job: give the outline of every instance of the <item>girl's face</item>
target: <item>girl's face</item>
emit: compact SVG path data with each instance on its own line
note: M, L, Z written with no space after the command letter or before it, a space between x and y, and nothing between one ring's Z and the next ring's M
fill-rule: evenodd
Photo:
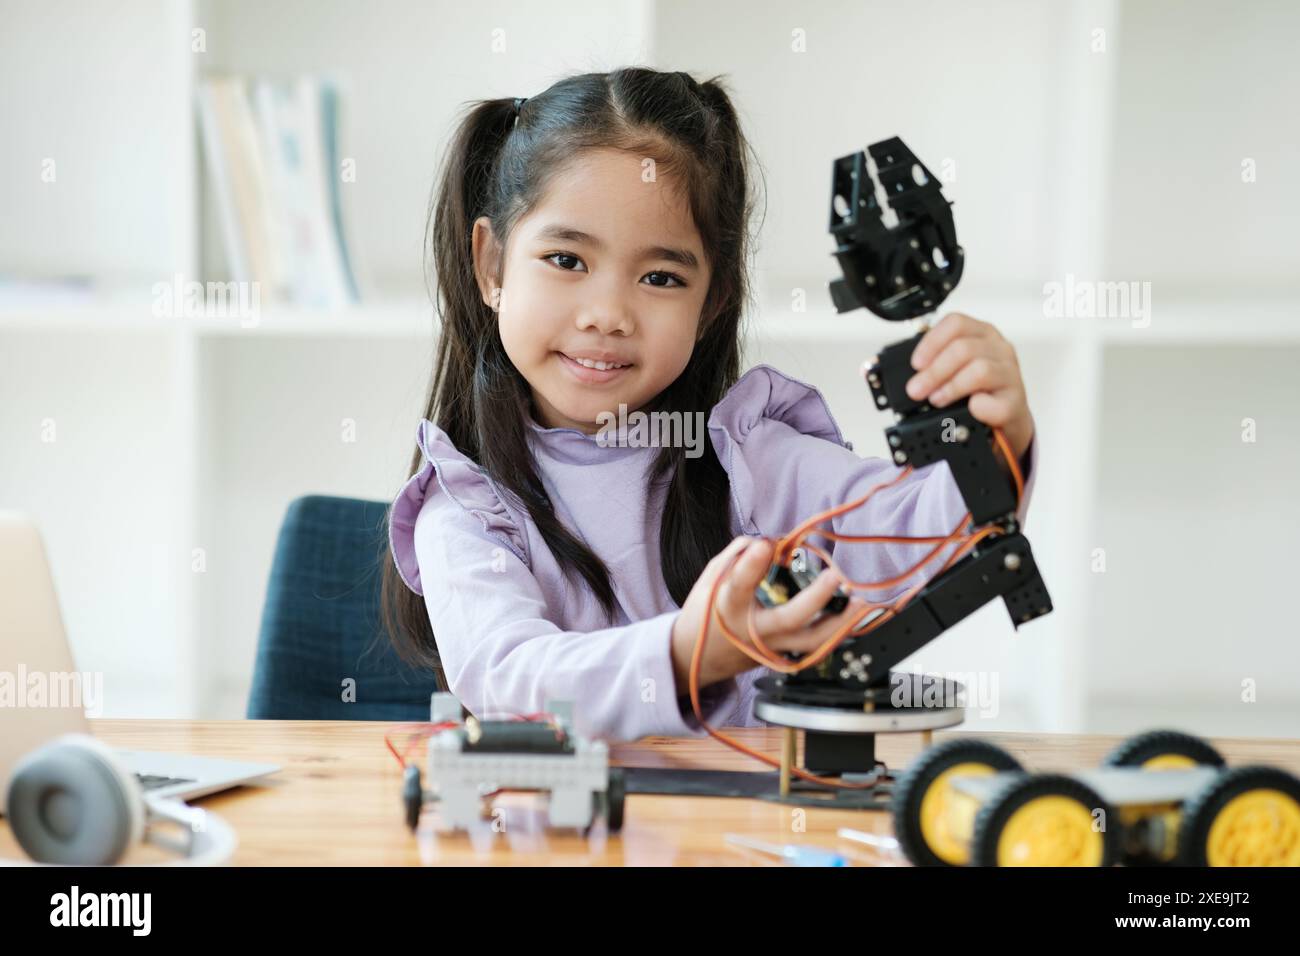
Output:
M626 151L595 149L582 151L553 178L539 205L517 223L508 244L497 304L500 335L507 355L531 387L535 419L545 427L570 427L591 435L600 430L602 411L617 415L621 403L629 413L643 407L682 374L692 354L711 273L686 201L640 157ZM485 302L493 307L499 249L485 216L473 225L473 251L478 282ZM582 360L616 366L603 369L584 367Z

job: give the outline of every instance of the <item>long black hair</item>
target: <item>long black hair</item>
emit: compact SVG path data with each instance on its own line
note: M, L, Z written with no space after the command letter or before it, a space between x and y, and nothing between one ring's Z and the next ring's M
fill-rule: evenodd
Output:
M444 430L460 452L478 464L527 511L566 574L580 576L612 617L615 601L607 567L558 520L537 472L525 436L532 392L509 359L499 337L496 313L483 301L475 274L471 240L474 220L485 215L502 250L515 223L536 205L550 177L581 149L617 148L654 159L659 171L678 175L712 269L693 353L684 372L649 405L652 409L706 415L740 375L740 320L751 295L747 277L751 249L750 220L756 206L751 169L761 169L719 77L700 83L686 73L627 67L616 71L569 76L526 100L516 117L513 97L469 103L448 148L429 209L426 249L433 256L433 298L442 321L436 361L424 416ZM680 607L705 565L730 539L729 480L706 436L701 456L689 458L684 447L663 447L656 457L649 481L670 477L661 526L660 564L670 594ZM382 600L385 624L399 654L410 663L434 668L440 688L447 686L424 601L402 583L390 558L384 565ZM422 467L422 453L417 448L408 475Z

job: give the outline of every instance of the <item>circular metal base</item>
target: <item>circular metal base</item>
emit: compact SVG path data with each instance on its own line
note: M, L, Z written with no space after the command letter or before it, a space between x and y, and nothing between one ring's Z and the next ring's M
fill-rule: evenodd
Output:
M961 724L964 719L964 708L883 709L874 711L856 711L835 707L818 707L774 702L760 698L754 703L754 714L757 718L776 725L805 730L834 733L857 733L910 732L946 728Z
M756 718L784 728L778 792L761 798L783 804L871 810L888 809L895 777L875 755L874 737L879 733L920 732L927 747L933 730L955 726L964 721L963 688L960 683L936 676L904 673L890 675L889 682L871 687L851 687L830 682L804 680L788 683L782 675L758 678L753 713ZM839 786L803 779L796 771L795 734L805 732L805 762L825 769L812 770L817 776L859 786Z
M851 691L841 687L816 684L786 684L781 677L762 677L754 683L758 692L754 705L754 716L771 724L809 731L852 734L924 731L950 727L963 723L965 710L958 702L964 699L964 687L956 681L926 675L892 674L889 686Z

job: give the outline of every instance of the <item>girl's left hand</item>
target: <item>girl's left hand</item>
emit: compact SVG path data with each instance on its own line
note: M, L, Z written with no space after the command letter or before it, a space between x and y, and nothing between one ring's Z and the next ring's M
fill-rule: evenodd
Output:
M912 366L919 371L907 382L906 391L914 400L926 400L936 408L969 397L969 409L974 418L990 426L1000 427L1018 460L1023 459L1034 433L1034 422L1028 406L1025 388L1014 348L994 326L960 313L950 313L924 334L913 351Z

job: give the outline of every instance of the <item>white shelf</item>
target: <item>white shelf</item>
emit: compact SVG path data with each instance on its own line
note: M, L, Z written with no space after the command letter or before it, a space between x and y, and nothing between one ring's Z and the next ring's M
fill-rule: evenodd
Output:
M154 316L148 298L104 295L86 303L40 305L32 302L10 305L0 299L0 332L168 332L185 331L200 337L432 338L437 327L433 306L425 297L385 297L330 312L276 304L262 307L254 318L211 316ZM1259 347L1300 345L1300 298L1176 300L1158 305L1149 323L1119 318L1058 318L1042 315L1042 298L973 295L939 312L963 311L994 324L1013 344L1058 343L1090 338L1109 346L1244 346ZM754 335L776 342L836 343L874 345L907 337L915 328L912 323L886 323L864 309L841 315L826 307L795 314L779 299L771 299L746 325Z
M258 337L428 338L433 336L435 315L431 303L415 297L376 300L333 311L306 309L283 305L265 306L246 317L209 314L156 316L150 300L127 296L104 296L87 303L41 306L30 303L9 306L0 300L0 332L130 332L182 333L201 338L233 336Z
M1274 345L1300 345L1300 297L1247 300L1232 298L1159 302L1148 321L1117 318L1060 318L1043 315L1043 297L967 296L957 295L938 315L960 310L995 325L1013 344L1058 343L1079 339L1092 339L1107 345L1138 347L1160 345L1221 346L1244 345L1263 347ZM886 323L864 309L839 315L828 307L797 314L774 307L752 324L757 333L774 341L834 342L872 344L904 338L913 333L912 323Z

